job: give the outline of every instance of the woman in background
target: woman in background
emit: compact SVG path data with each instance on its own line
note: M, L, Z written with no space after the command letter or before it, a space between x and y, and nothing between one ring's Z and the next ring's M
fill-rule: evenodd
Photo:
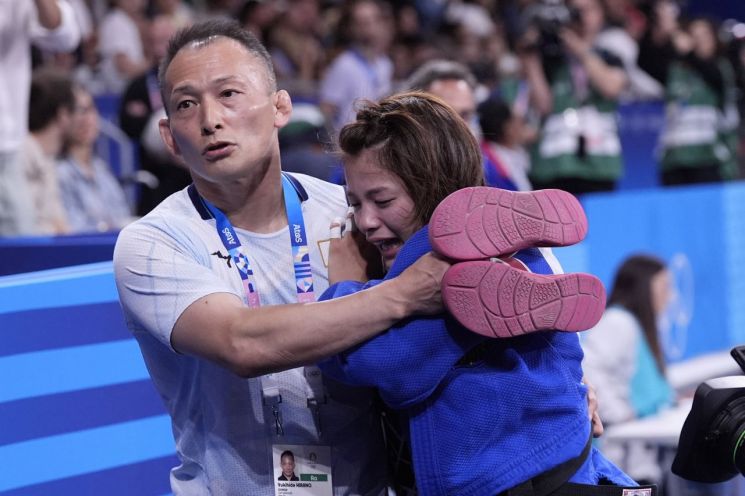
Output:
M106 163L95 154L95 144L99 134L99 116L91 94L81 87L74 87L75 103L71 125L67 133L64 154L58 165L57 174L62 200L72 232L102 232L120 229L132 219L131 212L122 188Z
M600 417L606 427L619 423L652 415L671 405L674 398L674 393L665 376L666 364L659 337L658 320L670 300L670 274L662 260L652 256L639 254L628 257L617 271L606 310L598 325L580 337L584 355L583 368L587 377L597 389ZM659 480L661 473L656 461L657 453L644 446L634 446L630 444L628 453L614 453L609 449L603 451L607 456L618 463L636 480Z

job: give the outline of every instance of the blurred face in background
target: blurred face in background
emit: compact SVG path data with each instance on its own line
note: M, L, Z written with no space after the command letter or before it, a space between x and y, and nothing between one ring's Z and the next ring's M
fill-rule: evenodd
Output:
M434 81L426 91L440 98L451 107L467 124L476 137L480 137L480 132L477 120L477 108L474 92L466 80L459 79L444 79Z
M711 59L715 57L717 53L717 38L712 26L709 22L702 20L695 20L689 26L688 31L693 40L694 52L699 58L706 59Z
M390 20L387 15L378 4L372 1L363 1L356 3L351 13L351 22L350 31L355 40L362 46L372 48L379 52L383 52L387 50L392 40L392 28Z
M80 88L74 90L75 98L75 104L72 116L72 120L67 138L70 145L75 146L93 146L99 134L99 115L92 97L88 92Z
M293 0L289 2L289 7L284 14L287 25L298 32L312 33L315 29L319 21L320 6L318 0Z
M656 315L659 315L665 311L671 299L672 295L671 277L670 273L667 269L663 269L653 276L650 282L651 287L650 289L652 300L652 306Z
M166 55L169 41L171 37L175 34L176 30L175 26L171 20L165 16L156 16L151 22L149 30L149 46L147 47L154 61L158 62Z
M580 21L579 26L579 32L586 39L594 39L603 28L605 23L605 17L602 5L600 4L599 0L572 0L569 5L578 12Z

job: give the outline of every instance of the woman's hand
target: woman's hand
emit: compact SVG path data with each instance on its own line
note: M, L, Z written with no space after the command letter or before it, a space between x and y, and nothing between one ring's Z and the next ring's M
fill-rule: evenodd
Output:
M586 385L587 389L588 410L590 417L592 428L592 435L596 438L602 436L604 429L602 422L598 413L598 401L595 389L587 380L584 376L582 382Z
M350 210L345 220L335 219L330 226L329 263L328 271L329 275L329 284L347 280L366 282L371 279L377 279L382 278L384 274L381 256L377 249L365 240L365 236L354 228L353 216Z

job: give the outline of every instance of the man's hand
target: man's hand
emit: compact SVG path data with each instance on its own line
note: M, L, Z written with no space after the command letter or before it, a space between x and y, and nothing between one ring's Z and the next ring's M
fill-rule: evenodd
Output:
M367 242L364 235L355 229L351 212L349 212L344 222L340 219L335 219L330 226L329 265L329 284L347 280L366 282L371 279L379 279L383 277L384 273L380 254L374 246Z
M405 300L410 314L431 315L442 313L444 309L441 292L441 281L446 271L450 268L451 264L430 251L396 277L388 281L397 284L401 295Z

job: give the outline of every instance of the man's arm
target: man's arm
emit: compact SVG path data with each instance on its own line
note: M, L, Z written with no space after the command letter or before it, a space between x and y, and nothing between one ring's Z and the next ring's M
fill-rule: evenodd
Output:
M217 293L204 296L188 306L177 320L171 336L172 346L179 352L196 355L217 362L241 376L250 377L257 376L315 362L358 344L387 329L400 320L414 314L435 314L443 311L440 292L440 280L450 264L430 254L423 257L399 276L367 290L331 301L250 308L245 307L239 299L227 293Z
M37 15L36 21L32 26L30 35L33 43L43 49L54 52L64 52L74 50L80 42L81 35L74 11L69 3L56 0L34 0Z
M59 6L57 0L34 0L35 2L38 14L38 20L41 26L50 30L58 28L62 21L62 14Z
M568 51L576 57L585 68L591 85L605 98L613 100L618 99L628 83L628 78L623 68L610 65L594 50L591 41L583 38L571 29L563 29L560 34L561 40Z

